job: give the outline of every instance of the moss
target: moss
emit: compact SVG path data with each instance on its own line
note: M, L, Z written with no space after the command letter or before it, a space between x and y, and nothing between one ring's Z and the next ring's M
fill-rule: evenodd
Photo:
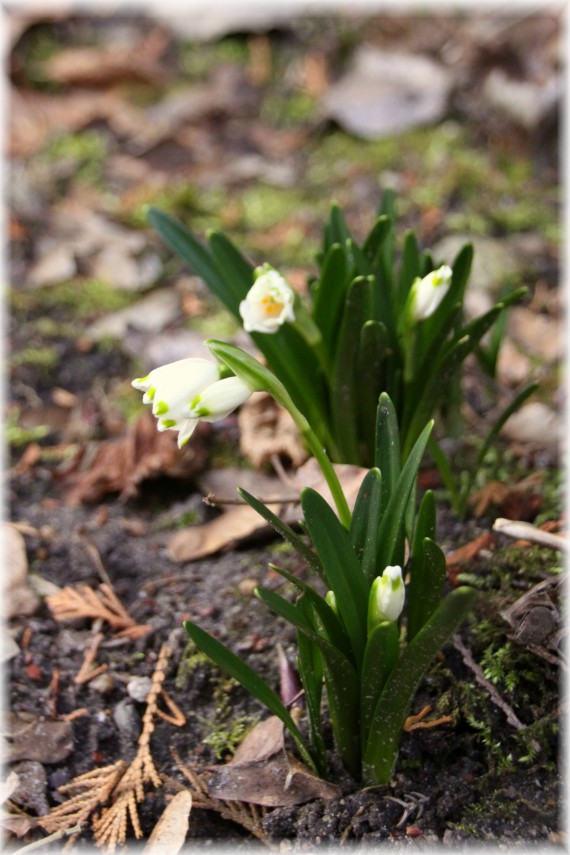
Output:
M306 92L300 90L284 93L275 90L271 90L264 99L261 111L261 119L276 127L283 128L304 124L315 116L319 105L318 100Z
M150 207L155 207L185 221L201 207L198 194L193 185L178 182L174 185L159 188L144 186L123 207L120 213L121 221L133 228L149 228L148 213Z
M105 138L100 132L93 130L87 130L77 133L63 133L50 140L38 157L49 164L66 160L74 162L74 178L89 183L95 183L101 180L104 163L108 155L108 146Z
M179 62L182 73L194 80L206 79L214 67L220 63L233 63L244 66L249 61L249 50L248 43L243 39L235 37L228 37L216 42L197 46L195 42L187 42L179 45Z
M195 317L188 323L188 327L200 333L205 339L212 338L227 340L232 340L241 329L241 326L229 311L224 307L219 307L219 303L213 309L205 314Z
M11 302L15 313L26 315L31 311L41 313L45 323L45 311L58 311L58 316L54 323L65 323L68 317L86 319L123 308L131 304L138 296L131 293L120 290L99 279L87 278L83 279L66 280L57 285L35 289L31 292L14 292L11 296Z
M47 425L42 425L26 428L20 424L20 408L16 406L12 406L8 411L6 422L4 429L4 437L7 444L14 448L20 448L25 446L32 442L36 442L42 439L50 433L50 427Z
M54 368L58 364L59 358L57 351L54 347L45 346L36 348L31 347L21 350L10 357L10 363L12 367L18 367L22 366L33 367L43 370Z

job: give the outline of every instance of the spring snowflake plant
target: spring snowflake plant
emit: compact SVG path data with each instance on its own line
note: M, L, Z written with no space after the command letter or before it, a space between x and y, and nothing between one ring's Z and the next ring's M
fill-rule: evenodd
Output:
M521 288L505 296L488 311L467 324L463 317L463 302L473 257L472 245L466 243L452 262L435 263L430 251L421 251L413 231L406 234L397 264L393 193L386 191L374 226L360 246L353 237L338 206L333 205L324 232L322 249L316 259L318 271L309 281L305 300L295 293L282 275L267 264L255 268L222 232L209 231L205 247L184 225L160 210L151 209L148 218L166 242L209 286L250 335L272 372L283 382L296 406L304 413L333 461L370 466L374 460L376 407L380 392L388 392L397 414L402 454L405 460L427 421L435 416L447 435L460 421L460 370L468 354L475 352L487 373L494 374L508 307L527 291ZM480 448L478 459L458 485L450 462L432 436L429 445L457 511L463 511L474 478L490 443L508 418L534 390L534 385L523 390L499 418ZM484 347L481 342L485 335L489 341Z
M332 494L337 513L315 490L308 488L301 493L302 524L314 547L252 495L240 489L241 497L266 520L298 551L314 576L308 583L282 568L274 568L295 590L294 601L261 586L255 590L259 599L297 630L298 667L304 693L309 741L273 689L219 641L192 622L184 622L185 630L198 647L285 723L304 761L319 775L328 775L322 712L325 692L336 750L351 773L368 784L388 784L396 760L400 739L416 690L430 662L471 609L475 593L470 587L459 587L444 596L446 565L444 554L435 541L435 504L432 492L427 492L416 510L415 491L416 475L434 423L430 421L421 431L402 464L397 415L390 397L382 392L376 405L374 465L365 475L352 513L323 444L280 380L254 358L230 344L211 340L208 345L218 364L192 358L157 369L133 383L157 416L159 428L177 430L180 444L186 442L199 418L215 420L224 416L256 390L267 392L288 410L320 466ZM262 302L270 307L270 316L284 310ZM281 302L278 291L269 299Z

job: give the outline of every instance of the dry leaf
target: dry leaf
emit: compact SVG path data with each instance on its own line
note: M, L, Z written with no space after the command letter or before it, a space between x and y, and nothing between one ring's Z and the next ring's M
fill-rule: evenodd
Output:
M98 502L105 494L119 492L122 500L135 496L142 481L164 475L175 478L191 478L203 469L207 460L207 451L203 439L210 431L210 425L199 423L192 442L182 454L178 448L175 433L171 431L160 432L156 431L156 420L149 411L144 410L139 418L124 437L99 443L91 455L84 446L66 470L60 476L64 482L66 502L70 504Z
M170 855L177 855L184 845L189 825L189 816L192 806L192 797L190 791L184 790L175 795L167 806L154 828L142 852L146 855L161 855L166 852Z
M234 506L210 522L185 529L177 533L169 542L168 549L170 556L175 560L181 562L195 560L227 548L231 548L246 538L263 530L270 530L269 525L250 506Z
M230 762L216 770L208 782L208 792L210 796L227 801L239 801L273 807L300 804L318 798L330 799L340 795L340 788L317 777L305 766L292 755L284 750L284 724L274 715L258 724L247 733Z
M13 526L5 524L1 527L6 567L3 576L3 599L6 617L12 617L30 615L36 611L40 603L39 597L29 584L28 567L24 538Z
M72 726L69 722L61 721L48 721L32 716L14 713L9 713L6 717L6 722L9 728L10 740L4 747L4 755L7 762L15 762L19 760L35 760L41 763L51 764L61 762L70 755L74 747Z
M562 320L557 318L537 313L525 307L515 306L509 310L508 331L511 337L522 346L524 350L540 357L548 363L552 363L562 359L564 355L565 345Z
M291 480L291 485L299 495L304 488L310 487L318 492L336 512L336 507L325 479L315 459L311 458L299 468ZM346 464L334 464L334 470L339 480L350 508L354 507L357 495L363 480L368 470L354 465Z
M295 470L307 459L308 454L299 436L299 432L290 414L275 401L269 394L261 392L253 395L240 409L238 416L238 423L240 431L240 450L253 466L259 469L269 464L274 455L287 460Z
M168 40L155 29L144 41L136 44L120 42L93 47L85 46L59 50L55 55L44 61L42 71L51 80L57 83L78 86L103 87L121 81L141 81L147 83L165 83L169 76L164 68L159 64L158 59L167 46Z
M452 552L446 556L446 563L448 568L466 563L472 560L478 555L480 551L494 545L494 536L489 532L485 532Z

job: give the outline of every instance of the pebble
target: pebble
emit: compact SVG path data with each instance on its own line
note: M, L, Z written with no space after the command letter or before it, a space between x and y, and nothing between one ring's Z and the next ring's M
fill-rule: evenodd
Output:
M89 683L90 688L94 691L102 695L110 694L115 688L115 680L113 676L107 672L105 672L92 679Z
M137 713L131 700L126 698L117 705L113 712L113 718L121 734L133 742L137 741L139 737L141 724L139 715Z
M131 698L138 702L145 702L152 687L152 681L150 677L141 677L132 677L127 685L127 692Z

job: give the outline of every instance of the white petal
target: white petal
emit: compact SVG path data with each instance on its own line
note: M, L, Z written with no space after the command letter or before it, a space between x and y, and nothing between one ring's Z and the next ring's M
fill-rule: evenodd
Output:
M178 440L178 447L181 448L186 444L192 435L198 424L199 420L197 419L188 419L183 422L181 427L179 431Z
M217 421L223 419L237 407L244 403L252 394L252 390L239 377L230 377L218 381L212 384L192 401L191 405L183 410L184 415L200 418L206 421Z

